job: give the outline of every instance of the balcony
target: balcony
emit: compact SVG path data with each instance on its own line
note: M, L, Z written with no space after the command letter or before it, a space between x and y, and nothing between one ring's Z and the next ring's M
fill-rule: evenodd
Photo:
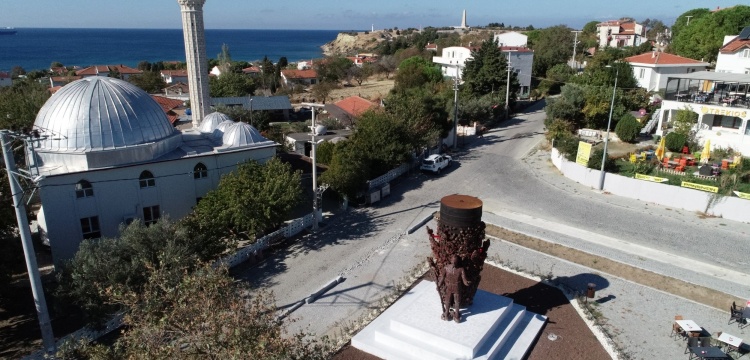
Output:
M667 83L664 100L670 101L685 102L697 104L706 104L745 109L750 108L750 74L720 73L705 71L675 76L670 76Z

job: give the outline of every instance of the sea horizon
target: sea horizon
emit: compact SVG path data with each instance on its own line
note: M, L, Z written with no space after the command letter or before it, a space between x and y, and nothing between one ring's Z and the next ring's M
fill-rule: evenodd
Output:
M184 44L182 29L112 28L15 28L18 32L14 35L0 36L0 71L9 71L17 65L28 71L48 69L52 62L59 62L66 66L81 66L120 64L135 67L141 61L155 62L160 61L185 61ZM321 46L335 39L340 32L358 30L317 30L275 29L206 29L207 58L217 58L223 44L227 44L233 60L250 62L262 60L266 55L272 62L277 62L280 57L286 57L289 63L323 57Z

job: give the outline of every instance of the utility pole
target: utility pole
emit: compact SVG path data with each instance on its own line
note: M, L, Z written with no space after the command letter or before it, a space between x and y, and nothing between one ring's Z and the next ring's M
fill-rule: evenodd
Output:
M457 149L457 138L458 140L457 134L458 112L458 101L459 79L460 69L459 65L456 65L456 74L454 78L454 113L453 136L454 134L453 143L453 150L456 151Z
M315 140L316 132L316 128L315 109L325 107L321 104L311 103L303 103L301 105L310 106L312 111L311 127L311 149L312 171L313 203L313 218L312 231L317 231L319 223L322 217L322 195L329 186L326 184L319 186L317 184L317 175L316 152L317 145L324 141L323 138L317 141Z
M510 58L511 60L511 52L509 51L508 50L507 71L506 94L505 105L505 119L508 119L509 113L509 98L510 78L511 69L512 70Z
M23 176L17 171L9 139L13 137L21 138L24 142L24 148L26 145L26 135L21 135L13 134L6 130L0 130L0 141L2 145L3 158L5 163L16 215L18 227L21 239L30 282L41 331L44 350L49 354L54 353L56 346L55 340L48 311L45 297L32 240L24 202L23 200L24 192L18 180L17 176Z
M581 31L573 30L575 31L572 31L575 35L573 47L573 53L572 64L576 70L577 72L578 70L578 65L576 60L576 56L578 40L577 40L579 33L583 32Z
M694 16L684 16L688 19L687 20L686 26L689 26L690 19Z

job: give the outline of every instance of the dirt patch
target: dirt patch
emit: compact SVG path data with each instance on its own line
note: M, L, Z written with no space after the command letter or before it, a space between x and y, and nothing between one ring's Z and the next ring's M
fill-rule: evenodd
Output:
M652 272L568 247L558 244L552 243L508 230L491 224L487 224L486 234L497 238L506 241L559 258L566 260L649 287L660 290L722 310L726 310L727 304L732 300L743 304L744 300L716 290Z
M327 101L331 102L336 102L350 96L359 96L365 99L376 102L386 97L395 84L393 78L387 79L373 76L359 85L354 84L350 86L344 86L338 89L332 90ZM304 101L309 101L311 97L311 93L305 93L290 95L290 102L297 104Z
M548 321L527 357L528 360L560 358L560 354L576 354L577 359L589 360L610 358L607 353L591 331L567 299L558 289L503 270L489 265L485 264L479 288L485 291L509 297L519 304L526 306L528 310L548 316ZM348 360L352 359L373 360L378 358L347 345L332 358L338 360ZM554 334L555 341L549 339L550 334ZM428 275L422 278L432 280Z

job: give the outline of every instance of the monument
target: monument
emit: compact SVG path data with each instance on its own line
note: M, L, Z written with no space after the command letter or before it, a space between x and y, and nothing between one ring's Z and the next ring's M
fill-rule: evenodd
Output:
M205 34L203 16L203 6L206 0L176 0L181 7L184 42L188 77L190 107L193 127L198 128L205 115L210 113L210 103L208 81L208 63L206 53Z
M546 317L526 311L525 307L514 303L512 299L477 289L490 243L485 237L485 224L482 220L482 201L475 197L463 195L449 195L441 199L440 212L435 217L437 232L427 226L427 231L432 254L428 260L435 282L424 280L418 283L370 324L352 338L351 343L355 348L385 359L523 359L546 322Z

